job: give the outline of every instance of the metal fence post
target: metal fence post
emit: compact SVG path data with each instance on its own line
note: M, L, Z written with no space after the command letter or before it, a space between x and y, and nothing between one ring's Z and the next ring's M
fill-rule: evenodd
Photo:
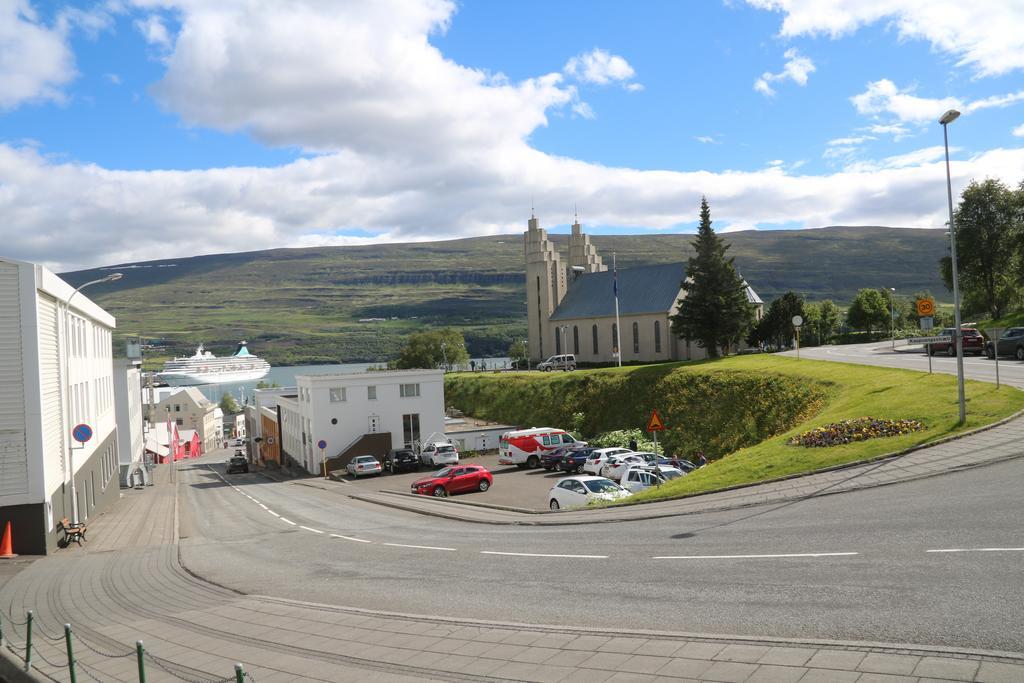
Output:
M145 683L146 679L145 675L144 656L144 648L142 640L136 640L136 650L138 666L139 679L139 683Z
M3 620L2 613L0 613L0 646L1 648L4 644L3 624Z
M70 683L77 683L75 661L73 654L71 625L67 623L64 625L66 646L69 674L69 679Z
M27 614L26 629L26 650L24 670L29 672L31 668L32 641L33 610L28 610Z
M242 665L243 664L237 663L234 666L236 683L244 683L244 676L245 676Z

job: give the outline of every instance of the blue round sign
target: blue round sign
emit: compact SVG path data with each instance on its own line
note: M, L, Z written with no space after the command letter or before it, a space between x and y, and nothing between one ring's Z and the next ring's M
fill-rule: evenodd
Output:
M322 450L326 448L327 444L328 443L324 440L319 440L317 444L318 448Z
M80 443L84 443L90 440L93 435L93 429L88 425L83 423L75 426L72 431L73 438Z

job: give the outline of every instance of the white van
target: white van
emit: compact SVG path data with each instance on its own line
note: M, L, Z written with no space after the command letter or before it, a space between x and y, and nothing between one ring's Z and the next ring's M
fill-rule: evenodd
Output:
M574 354L564 354L552 356L537 365L536 369L542 371L562 370L571 371L576 369L576 363Z
M540 464L541 456L556 449L571 449L582 448L586 446L586 442L578 441L564 430L542 427L507 432L501 436L499 444L499 454L498 463L505 465L516 465L520 467L537 468Z

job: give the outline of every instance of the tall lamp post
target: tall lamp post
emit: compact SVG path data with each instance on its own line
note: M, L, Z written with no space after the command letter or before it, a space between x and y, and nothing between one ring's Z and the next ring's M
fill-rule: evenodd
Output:
M72 443L72 428L70 410L70 362L69 358L70 330L70 303L79 292L87 287L96 284L120 280L124 276L117 271L99 279L87 282L75 289L61 307L63 309L62 318L64 329L64 342L62 346L62 356L64 375L63 382L64 396L68 408L64 411L65 433L65 438L67 446L67 459L70 476L70 485L72 501L72 522L76 524L80 522L73 456L74 450Z
M891 334L892 350L895 351L895 327L894 329L895 317L894 302L895 288L890 287L889 290L891 321Z
M948 141L948 125L957 119L960 115L959 111L952 109L941 116L939 122L943 127L947 182L948 207L949 215L949 230L951 246L951 268L953 285L954 305L954 326L953 341L956 348L959 416L959 420L962 424L966 418L963 360L960 303L958 276L956 242L956 234L954 221Z

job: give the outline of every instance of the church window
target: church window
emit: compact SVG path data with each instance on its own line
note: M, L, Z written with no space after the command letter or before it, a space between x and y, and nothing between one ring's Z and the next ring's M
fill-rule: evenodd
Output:
M579 333L578 326L573 325L573 342L574 354L578 355L580 352L579 337Z
M660 321L654 321L654 332L655 352L660 354L661 350L661 342Z
M561 335L560 328L556 326L555 331L555 354L558 355L562 354L561 347Z
M595 323L592 327L593 353L595 356L599 354L598 331L598 327Z
M639 345L639 327L637 322L633 322L632 326L633 348L633 354L639 354L640 350Z

